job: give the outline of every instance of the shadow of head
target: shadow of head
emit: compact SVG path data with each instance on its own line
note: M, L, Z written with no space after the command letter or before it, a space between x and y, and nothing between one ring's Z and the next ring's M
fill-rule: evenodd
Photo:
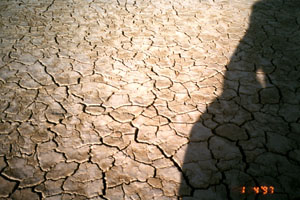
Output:
M228 64L225 76L224 88L225 90L232 81L239 82L240 86L239 90L243 94L250 95L258 92L263 88L269 88L263 91L269 100L262 103L278 103L281 95L285 100L290 99L296 99L294 94L291 93L299 88L300 68L300 31L299 27L300 23L300 1L296 0L263 0L256 3L252 6L249 26L245 34L231 58L230 63ZM284 91L285 94L280 94L280 91ZM224 92L223 96L228 94ZM292 103L299 103L295 101Z
M267 74L271 74L277 78L277 76L281 76L281 78L288 76L288 72L299 65L300 59L300 32L299 28L300 20L300 1L296 0L264 0L253 4L249 27L246 33L235 52L235 53L231 60L232 66L228 66L232 68L238 67L233 63L237 61L243 61L255 64L254 66L250 66L245 64L239 67L244 69L253 70L253 67L256 72Z

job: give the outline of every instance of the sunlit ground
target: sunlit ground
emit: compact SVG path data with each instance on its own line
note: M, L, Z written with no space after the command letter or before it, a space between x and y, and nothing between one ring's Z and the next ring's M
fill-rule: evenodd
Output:
M300 173L299 78L299 15L299 2L288 0L284 5L277 1L231 0L141 1L62 0L44 1L27 0L23 1L1 0L0 5L0 160L0 199L32 200L37 199L56 200L79 199L142 200L155 199L159 200L192 199L198 200L235 199L292 199L299 196L300 186L298 178Z

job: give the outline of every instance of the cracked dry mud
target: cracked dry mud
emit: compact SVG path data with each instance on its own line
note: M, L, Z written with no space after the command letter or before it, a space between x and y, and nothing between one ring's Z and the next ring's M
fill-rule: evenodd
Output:
M0 0L0 7L0 166L0 199L33 200L37 199L54 200L80 199L141 200L155 199L160 200L187 199L203 200L246 199L296 199L300 197L300 56L300 5L298 0L214 0L177 0L173 1L157 0L117 1L99 0ZM267 186L268 191L261 189L256 195L253 187Z

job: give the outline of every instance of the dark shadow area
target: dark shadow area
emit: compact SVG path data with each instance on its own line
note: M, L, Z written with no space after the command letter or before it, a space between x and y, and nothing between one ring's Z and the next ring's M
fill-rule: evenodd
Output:
M211 103L204 114L200 116L199 122L195 124L190 134L190 139L184 161L183 168L183 177L179 192L183 199L211 200L222 199L274 199L278 200L299 199L300 195L300 0L263 0L254 4L250 19L249 27L227 66L222 94Z

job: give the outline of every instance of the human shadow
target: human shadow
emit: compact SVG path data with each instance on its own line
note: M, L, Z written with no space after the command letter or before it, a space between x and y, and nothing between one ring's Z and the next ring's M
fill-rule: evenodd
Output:
M300 197L300 0L262 0L255 3L252 8L249 27L230 60L225 74L222 94L209 105L205 113L201 115L198 122L193 126L183 164L183 175L178 194L184 199L211 200L222 199L296 199Z

